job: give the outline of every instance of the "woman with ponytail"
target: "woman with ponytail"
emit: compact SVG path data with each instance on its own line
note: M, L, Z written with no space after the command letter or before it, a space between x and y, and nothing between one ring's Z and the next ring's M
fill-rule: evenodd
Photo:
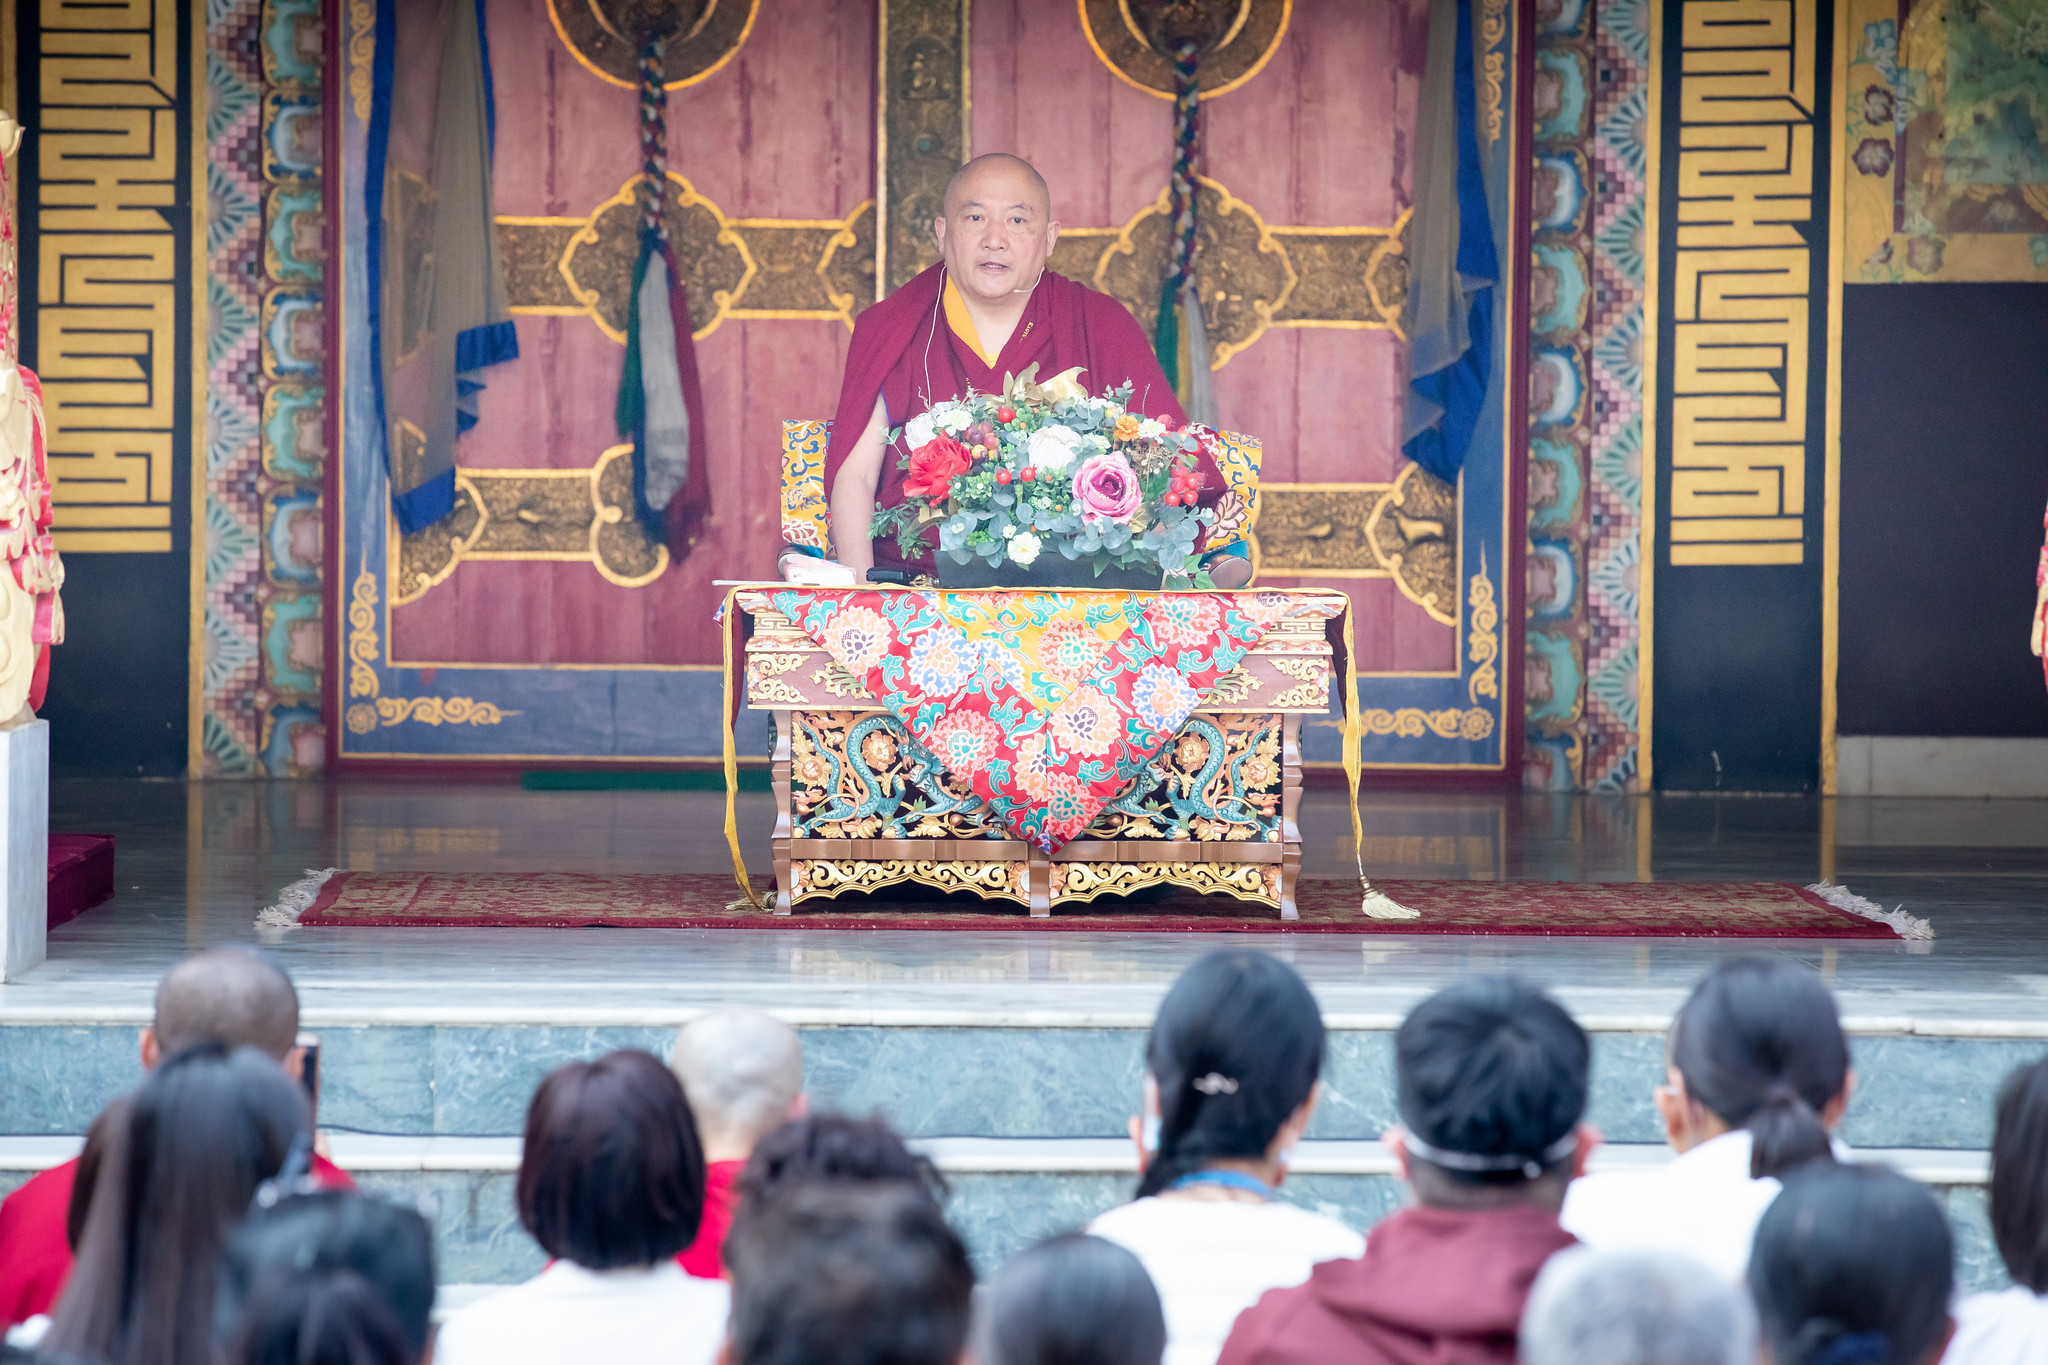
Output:
M1932 1193L1911 1179L1883 1167L1813 1163L1790 1177L1759 1223L1747 1275L1765 1345L1764 1365L1937 1365L1955 1329L1948 1307L1954 1280L1954 1244L1951 1229Z
M1560 1221L1583 1242L1600 1248L1660 1248L1691 1253L1734 1281L1745 1271L1757 1222L1780 1190L1779 1176L1834 1157L1831 1133L1846 1110L1853 1082L1848 1046L1832 995L1811 970L1787 959L1745 958L1727 962L1702 980L1676 1015L1667 1038L1665 1080L1652 1094L1675 1160L1655 1170L1604 1173L1573 1182Z
M435 1278L429 1229L419 1213L351 1192L327 1191L286 1197L255 1212L231 1240L223 1259L215 1321L222 1365L421 1365L428 1353Z
M1359 1232L1281 1200L1277 1192L1316 1105L1326 1039L1317 1004L1298 974L1274 957L1252 950L1221 950L1202 957L1180 977L1161 1007L1147 1041L1142 1115L1131 1121L1142 1175L1135 1200L1098 1218L1088 1230L1133 1252L1149 1272L1162 1302L1167 1329L1166 1365L1212 1365L1237 1315L1269 1289L1300 1284L1318 1262L1361 1255L1365 1243Z

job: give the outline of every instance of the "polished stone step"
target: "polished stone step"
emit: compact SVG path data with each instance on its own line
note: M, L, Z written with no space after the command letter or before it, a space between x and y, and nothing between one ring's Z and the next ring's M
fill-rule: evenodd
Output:
M904 1009L892 1011L779 1010L802 1030L807 1088L815 1105L855 1113L878 1112L911 1136L1080 1139L1121 1137L1139 1094L1145 1017L1052 1010L1018 1013ZM437 1008L412 1005L365 1012L308 1011L307 1024L321 1035L322 1125L335 1130L417 1136L504 1136L518 1133L534 1084L561 1062L621 1047L643 1047L665 1056L688 1009ZM2005 1075L2048 1051L2048 1028L2040 1021L1865 1016L1848 1019L1858 1083L1841 1135L1856 1147L1979 1149L1989 1144L1993 1098ZM136 1017L51 1017L48 1012L0 1007L0 1135L77 1135L108 1100L139 1080ZM1332 1141L1372 1140L1392 1122L1392 1014L1332 1014L1324 1097L1309 1136ZM1665 1016L1583 1016L1594 1045L1594 1088L1588 1118L1616 1142L1653 1143L1662 1138L1649 1093L1662 1080Z
M421 1205L435 1223L442 1277L451 1284L511 1282L536 1272L546 1258L518 1224L513 1197L520 1145L516 1137L384 1136L330 1133L331 1156L367 1190ZM1137 1170L1129 1140L941 1138L916 1143L939 1167L951 1190L948 1211L984 1275L1019 1248L1044 1235L1074 1228L1130 1197ZM1378 1141L1304 1141L1283 1190L1288 1198L1364 1230L1400 1206L1405 1197L1392 1158ZM1888 1164L1930 1185L1942 1200L1957 1231L1961 1278L1970 1287L1997 1287L2006 1281L1989 1236L1984 1204L1989 1156L1979 1149L1858 1150L1858 1159ZM55 1137L0 1137L0 1191L10 1190L34 1173L75 1155L78 1139ZM1593 1170L1635 1169L1668 1161L1671 1152L1661 1144L1608 1144L1593 1157Z

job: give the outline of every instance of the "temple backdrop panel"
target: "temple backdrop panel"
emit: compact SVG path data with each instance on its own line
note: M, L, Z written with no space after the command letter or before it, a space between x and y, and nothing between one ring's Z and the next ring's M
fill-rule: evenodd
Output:
M632 518L630 460L614 420L638 212L629 193L640 166L633 68L585 8L534 0L492 0L486 15L496 97L494 203L520 357L486 371L478 424L460 439L456 510L447 520L409 536L396 533L368 384L351 384L343 431L340 647L350 664L339 688L342 757L703 758L718 753L718 579L769 576L778 550L779 423L830 414L855 309L871 299L875 9L855 0L760 0L709 49L692 53L669 91L670 228L689 291L709 437L714 509L695 546L678 562ZM362 190L366 125L359 103L342 111L348 301L342 331L347 372L365 375L373 357L364 309ZM374 50L352 37L346 57L355 80Z
M1508 470L1520 454L1499 413L1457 487L1432 478L1401 456L1405 345L1400 323L1412 182L1412 140L1428 27L1427 3L1253 0L1236 39L1210 57L1201 106L1203 158L1196 274L1210 343L1219 425L1260 438L1264 446L1256 551L1262 584L1336 587L1352 596L1371 764L1412 769L1504 769L1500 642L1509 578L1520 571L1520 536L1506 536ZM975 0L972 10L972 150L1015 150L1046 172L1063 229L1053 267L1122 298L1150 332L1165 260L1167 189L1175 135L1170 78L1114 3ZM1501 77L1490 93L1502 117L1490 125L1498 144L1513 135L1515 19L1504 0L1473 7ZM1341 757L1335 722L1308 727L1303 740L1312 763Z

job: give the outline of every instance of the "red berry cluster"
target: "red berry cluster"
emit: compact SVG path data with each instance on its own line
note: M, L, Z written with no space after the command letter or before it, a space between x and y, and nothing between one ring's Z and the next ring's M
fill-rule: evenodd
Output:
M1197 504L1204 480L1199 472L1183 466L1175 465L1170 472L1170 488L1164 500L1166 504L1192 507Z

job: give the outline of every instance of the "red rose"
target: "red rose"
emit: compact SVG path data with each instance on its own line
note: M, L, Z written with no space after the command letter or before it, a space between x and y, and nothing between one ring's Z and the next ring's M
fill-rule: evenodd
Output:
M906 496L942 500L949 494L951 478L969 470L971 461L966 449L952 437L941 434L911 454L903 489Z

